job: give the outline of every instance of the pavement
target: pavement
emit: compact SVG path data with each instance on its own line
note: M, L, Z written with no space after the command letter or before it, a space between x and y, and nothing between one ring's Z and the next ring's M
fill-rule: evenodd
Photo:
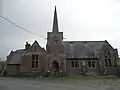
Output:
M0 77L0 90L120 90L120 80L112 81L114 80L100 80L102 81L96 80L91 80L85 81L87 80L83 81L85 80L77 81L65 81L49 80L42 80L44 79L38 80L31 80L23 78L22 79L14 78L6 78Z

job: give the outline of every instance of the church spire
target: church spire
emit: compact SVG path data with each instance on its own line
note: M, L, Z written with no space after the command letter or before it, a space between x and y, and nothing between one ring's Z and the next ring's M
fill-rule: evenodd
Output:
M56 7L55 5L54 16L53 25L52 32L55 33L59 32L58 23L57 16L57 12Z

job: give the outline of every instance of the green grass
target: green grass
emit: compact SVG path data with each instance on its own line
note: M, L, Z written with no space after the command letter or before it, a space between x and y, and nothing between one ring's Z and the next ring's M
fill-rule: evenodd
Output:
M65 79L113 79L117 77L105 76L67 76L69 77L65 77Z
M120 77L112 76L65 76L67 77L62 77L62 79L59 77L51 77L48 79L55 80L62 80L67 81L72 80L76 81L77 80L120 80Z

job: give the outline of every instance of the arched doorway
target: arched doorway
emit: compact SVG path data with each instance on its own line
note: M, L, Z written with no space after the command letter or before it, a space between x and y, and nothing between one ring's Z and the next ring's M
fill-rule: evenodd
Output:
M52 75L58 76L59 72L59 63L57 61L53 61L52 66Z

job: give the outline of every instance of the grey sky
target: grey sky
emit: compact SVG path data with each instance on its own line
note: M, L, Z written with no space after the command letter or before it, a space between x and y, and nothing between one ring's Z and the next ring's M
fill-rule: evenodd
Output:
M120 48L120 0L1 0L2 2L2 15L6 17L12 21L31 31L40 35L42 37L35 36L23 31L15 26L2 19L0 19L0 54L3 59L6 55L8 55L11 50L15 50L17 49L24 48L24 45L26 41L33 43L35 39L39 42L42 47L45 47L46 41L46 39L45 41L47 31L51 31L52 29L53 14L54 10L54 7L56 4L57 8L58 18L60 31L64 31L64 37L68 40L83 40L81 41L88 40L86 41L93 40L108 40L109 43L115 48Z

